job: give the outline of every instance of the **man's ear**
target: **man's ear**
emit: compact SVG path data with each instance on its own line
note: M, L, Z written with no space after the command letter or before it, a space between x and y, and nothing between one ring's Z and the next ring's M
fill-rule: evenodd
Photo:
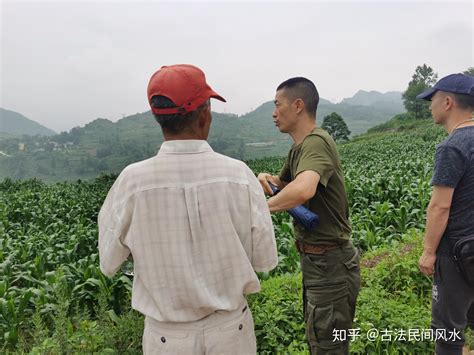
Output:
M305 110L305 105L303 100L299 98L293 102L293 106L294 105L297 115Z
M198 119L198 124L199 128L202 128L206 126L211 118L210 110L209 106L204 108L203 108L200 113Z
M445 100L445 110L448 110L452 108L455 104L455 100L452 96L448 95L446 95Z
M204 127L206 119L205 113L204 111L206 110L201 110L200 114L199 112L198 121L198 127L200 128Z

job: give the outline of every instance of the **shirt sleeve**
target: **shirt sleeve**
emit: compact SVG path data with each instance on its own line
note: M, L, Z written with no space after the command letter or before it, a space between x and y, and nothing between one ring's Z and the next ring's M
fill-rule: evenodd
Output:
M128 198L126 198L126 194L123 190L123 176L119 176L110 190L103 204L99 213L98 220L99 238L98 242L99 250L100 268L103 274L110 277L114 275L120 267L122 263L126 260L130 252L129 248L123 244L123 240L126 235L131 219L133 209Z
M435 164L434 171L431 183L432 185L443 186L454 188L456 187L464 174L466 169L466 159L458 149L452 146L444 145L446 146L439 146L436 151L435 158Z
M328 182L334 171L334 163L329 144L321 137L314 135L309 135L303 142L301 156L296 171L295 176L304 171L310 170L317 172L320 176L320 184L326 187Z
M251 263L255 271L261 272L273 270L278 264L278 256L273 226L271 217L267 202L262 187L249 168L250 174L249 174L250 184L249 188L250 202L252 249Z
M289 162L289 157L287 157L283 166L279 174L279 179L282 181L287 182L291 182L291 174Z

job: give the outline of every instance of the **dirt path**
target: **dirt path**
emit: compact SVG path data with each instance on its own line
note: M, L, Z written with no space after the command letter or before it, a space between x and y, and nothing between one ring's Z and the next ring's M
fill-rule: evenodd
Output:
M367 268L372 268L378 265L385 258L390 256L390 252L385 252L370 259L368 259L363 261L361 264ZM401 250L399 255L402 256L408 253L412 250L413 250L414 246L413 244L406 244Z

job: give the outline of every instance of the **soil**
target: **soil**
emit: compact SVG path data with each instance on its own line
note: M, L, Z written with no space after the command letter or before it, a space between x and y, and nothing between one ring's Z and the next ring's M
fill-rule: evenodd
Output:
M383 260L391 254L389 252L385 252L372 258L367 260L364 260L362 263L363 266L367 268L372 268L376 266ZM407 244L401 249L400 254L402 256L410 252L415 247L411 244Z

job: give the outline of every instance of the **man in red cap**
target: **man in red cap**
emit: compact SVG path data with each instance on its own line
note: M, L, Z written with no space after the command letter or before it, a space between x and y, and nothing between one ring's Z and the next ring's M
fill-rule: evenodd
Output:
M100 266L103 273L112 277L131 253L134 261L134 278L132 294L132 307L145 315L143 349L145 354L256 354L256 343L251 313L247 305L245 295L260 291L260 283L254 271L269 271L277 265L278 259L272 223L262 188L253 173L243 162L215 153L207 142L211 121L210 97L226 102L206 82L204 73L197 67L190 65L163 66L151 77L148 87L148 100L155 118L161 126L165 140L156 156L128 166L122 171L109 192L99 214L99 242Z

